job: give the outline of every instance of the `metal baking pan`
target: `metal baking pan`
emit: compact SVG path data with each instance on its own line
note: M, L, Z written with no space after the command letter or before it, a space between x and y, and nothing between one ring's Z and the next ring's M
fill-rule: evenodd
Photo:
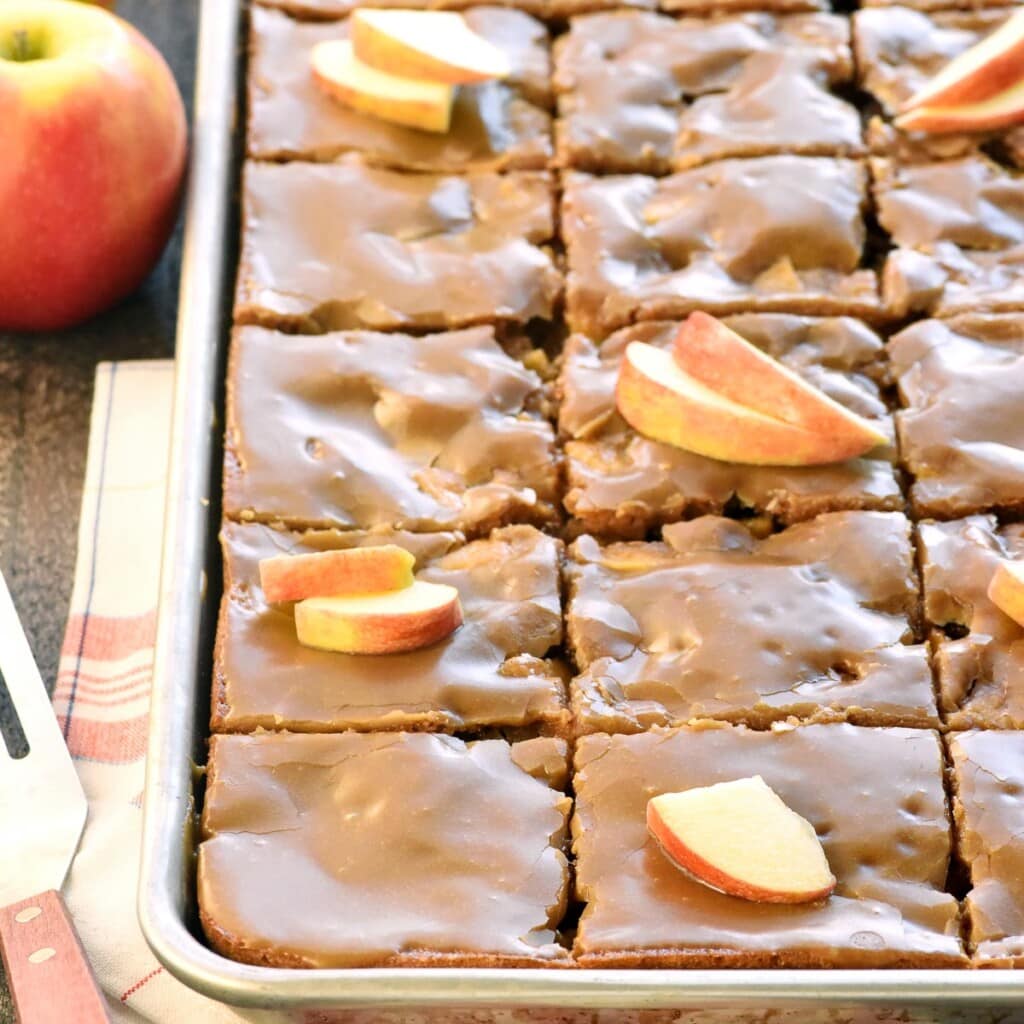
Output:
M203 0L193 149L177 345L177 374L167 515L154 676L139 903L139 917L147 941L166 968L191 988L231 1005L298 1011L353 1008L531 1007L605 1009L701 1008L700 1020L765 1021L784 1008L790 1021L875 1021L871 1008L908 1011L899 1021L1024 1021L1024 972L992 970L575 970L454 968L293 970L242 965L217 955L203 944L198 930L192 881L195 766L205 761L213 630L219 596L219 466L223 374L237 239L234 197L238 166L242 0Z

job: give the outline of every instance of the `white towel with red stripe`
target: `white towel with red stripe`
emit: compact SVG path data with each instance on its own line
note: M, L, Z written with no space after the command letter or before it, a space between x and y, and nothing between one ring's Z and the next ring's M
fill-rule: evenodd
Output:
M264 1024L523 1024L755 1024L809 1024L814 1021L872 1024L879 1019L873 1012L800 1009L781 1011L526 1011L522 1010L405 1012L352 1011L345 1013L304 1012L292 1016L260 1011L239 1012L194 993L163 970L146 945L135 917L147 730L174 369L170 361L101 364L97 372L74 589L53 703L89 801L89 819L65 889L67 902L116 1022L169 1024L224 1024L243 1021ZM925 1021L927 1017L900 1014L899 1020Z

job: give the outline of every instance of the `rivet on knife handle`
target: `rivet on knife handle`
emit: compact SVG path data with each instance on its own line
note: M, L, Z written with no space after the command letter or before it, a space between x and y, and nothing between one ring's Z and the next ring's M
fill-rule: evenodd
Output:
M59 893L52 890L0 909L0 947L18 1018L22 1024L110 1024L105 1000L92 973L79 939Z

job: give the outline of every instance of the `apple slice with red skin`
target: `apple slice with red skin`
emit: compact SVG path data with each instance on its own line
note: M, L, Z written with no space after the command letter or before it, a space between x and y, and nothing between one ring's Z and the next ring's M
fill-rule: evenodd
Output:
M972 47L957 56L902 105L902 111L907 112L920 107L951 108L976 104L1003 93L1021 82L1024 77L1024 10L1019 10L995 31Z
M354 11L348 26L355 56L366 65L396 76L455 85L476 83L509 76L510 68L505 53L470 28L460 13L447 11L361 8Z
M311 598L301 601L295 607L296 628L299 642L305 646L331 651L354 654L376 654L399 653L432 645L450 635L464 621L457 588L416 580L411 587L377 594Z
M698 881L722 893L756 902L797 904L817 901L828 897L837 885L819 840L811 824L788 807L760 776L653 797L647 804L647 827L667 857L678 867Z
M628 345L620 367L616 390L616 405L623 418L644 436L721 461L746 464L795 466L831 463L857 456L879 443L880 437L873 431L824 434L810 431L752 409L717 393L679 368L670 352L638 341Z
M313 48L310 59L314 80L324 92L353 110L394 123L437 133L446 133L449 129L454 93L454 86L390 74L369 66L357 59L350 40L331 39L320 42Z
M1000 563L989 584L987 592L989 599L1003 612L1019 625L1024 627L1024 561L1009 561Z
M816 433L854 440L854 444L862 443L869 449L889 440L871 424L833 400L792 371L751 344L716 318L702 312L694 312L679 328L674 339L673 354L678 367L719 395L785 423Z
M373 593L406 588L412 585L415 559L411 553L396 545L381 546L336 550L298 555L284 555L260 560L259 566L261 585L266 600L272 603L302 600L308 598Z
M919 131L931 134L992 131L1024 123L1024 81L1018 81L1001 92L976 102L956 105L948 104L931 104L914 108L896 118L895 125L903 131Z

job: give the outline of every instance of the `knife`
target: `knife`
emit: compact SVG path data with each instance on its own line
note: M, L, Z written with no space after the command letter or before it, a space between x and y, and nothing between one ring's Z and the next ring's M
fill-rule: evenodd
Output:
M105 1001L93 975L60 892L80 839L87 815L86 799L6 584L0 572L0 686L5 685L29 750L24 757L15 757L0 738L0 946L19 1021L23 1024L100 1024L109 1021Z

